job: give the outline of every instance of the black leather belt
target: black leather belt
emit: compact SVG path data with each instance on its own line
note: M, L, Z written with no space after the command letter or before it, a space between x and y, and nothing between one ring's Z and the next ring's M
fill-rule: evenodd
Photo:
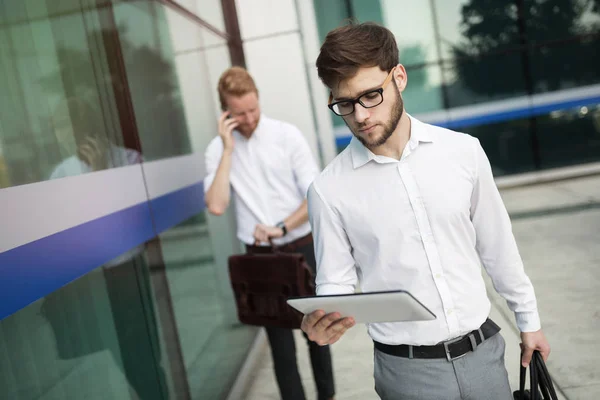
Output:
M385 344L374 341L375 348L384 353L395 356L407 358L415 358L428 359L445 358L449 361L453 361L466 355L468 352L473 351L485 340L493 336L500 331L500 327L488 318L480 328L466 335L431 346L392 345Z

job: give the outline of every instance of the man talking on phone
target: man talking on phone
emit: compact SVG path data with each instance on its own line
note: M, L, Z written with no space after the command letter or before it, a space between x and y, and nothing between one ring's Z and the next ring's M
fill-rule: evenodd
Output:
M223 112L219 120L219 134L207 147L205 158L207 175L204 181L205 201L209 212L215 215L222 215L228 207L232 196L235 200L235 211L237 223L237 237L246 244L247 253L272 252L271 242L285 251L302 253L314 273L315 265L314 249L308 217L306 194L309 186L319 172L319 168L302 133L291 124L266 117L261 111L258 98L258 91L251 75L242 67L233 67L223 72L218 84L218 92ZM283 400L304 400L305 396L297 366L293 330L266 326L279 391ZM330 350L328 346L321 346L309 340L305 334L308 344L311 362L319 400L334 399L334 383Z

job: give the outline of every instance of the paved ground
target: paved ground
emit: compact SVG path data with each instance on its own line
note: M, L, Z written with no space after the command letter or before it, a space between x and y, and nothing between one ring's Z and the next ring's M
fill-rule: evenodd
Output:
M513 229L528 273L535 286L544 330L553 349L548 365L561 399L577 400L600 399L600 312L600 176L591 177L501 191L513 221ZM372 367L372 345L364 326L355 326L332 348L338 400L349 399L363 400L378 399L373 389ZM506 363L513 388L518 387L518 373L519 340L512 314L488 282L488 291L493 304L492 317L501 327L507 343ZM274 400L279 399L268 348L264 348L262 361L255 371L255 378L245 398L249 400ZM308 400L316 399L306 345L301 335L297 332L297 347L300 367Z

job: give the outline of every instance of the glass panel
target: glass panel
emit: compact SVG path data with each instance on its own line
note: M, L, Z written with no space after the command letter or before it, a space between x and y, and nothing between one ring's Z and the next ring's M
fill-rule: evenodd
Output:
M92 272L12 315L0 321L0 398L17 400L44 399L164 399L163 372L156 367L161 361L155 357L157 327L153 320L153 309L147 295L148 279L144 274L145 260L138 251L116 260Z
M137 128L142 142L142 148L145 160L150 161L190 153L191 149L183 107L181 93L177 78L177 73L172 42L163 7L151 2L140 1L115 5L114 13L122 48L130 94L133 104Z
M548 168L572 165L600 160L600 104L593 104L553 112L547 115L537 117L537 129L539 137L539 144L541 164L542 168Z
M414 114L435 111L439 110L443 108L443 102L441 78L441 69L438 65L434 65L423 68L413 69L407 71L408 79L408 84L403 93L403 98L406 108L409 112Z
M196 8L198 16L220 31L225 33L225 26L222 8L221 4L223 0L196 0Z
M201 18L209 24L221 32L225 34L225 26L221 4L221 0L174 0L174 2L193 14ZM171 9L175 11L175 8Z
M193 399L221 398L231 386L254 338L255 329L237 323L231 314L226 314L220 291L222 284L217 278L216 268L227 269L226 265L216 265L213 245L204 216L200 214L185 223L175 227L160 235L162 252L170 289L185 365Z
M600 83L600 51L600 35L593 37L587 37L561 45L539 47L530 52L532 77L535 92L544 92L570 88Z
M381 6L380 1L362 0L346 0L345 3L349 4L354 18L358 19L361 22L365 22L369 21L378 23L379 24L383 24L383 19L382 10Z
M413 65L419 65L424 63L435 62L439 60L437 49L430 2L421 2L417 7L412 0L382 0L383 15L385 20L385 26L393 32L396 38L400 52L400 62L406 67Z
M217 79L230 62L227 46L207 46L202 39L216 36L170 8L155 3L141 2L119 4L115 9L115 17L123 39L127 44L124 48L127 76L130 83L140 141L145 158L168 165L175 156L189 155L200 160L208 144L217 134L217 122L220 114L216 90ZM222 398L230 388L256 334L256 329L239 325L228 278L227 257L240 250L229 214L225 217L207 219L203 212L161 233L148 250L157 307L161 310L161 328L165 333L165 346L170 345L167 337L176 336L180 342L181 365L171 365L171 373L177 368L186 376L192 398L205 399ZM147 179L155 183L167 177L158 175L150 177L151 165L144 163ZM202 171L198 171L197 181L203 178ZM170 181L177 182L179 177L170 177Z
M489 56L481 58L473 58L469 57L457 59L454 63L444 63L444 77L447 85L448 99L450 108L496 100L506 99L512 97L527 94L523 72L521 58L519 54Z
M576 35L595 33L599 32L600 28L600 9L597 2L593 1L561 0L544 1L528 0L524 0L524 9L527 37L530 42L536 42L569 38Z
M491 163L493 172L495 176L532 171L535 167L531 142L530 120L526 119L522 119L498 123L465 127L452 128L453 130L467 133L479 139Z
M319 39L321 44L323 42L328 32L341 25L342 21L350 17L348 7L345 0L331 0L329 1L313 0L313 8L314 6L316 20L319 33Z
M0 91L4 94L0 100L0 146L3 152L1 187L31 183L47 179L90 172L137 162L124 146L116 109L110 67L106 55L106 41L100 30L100 19L106 10L75 13L74 8L81 11L81 5L74 0L66 2L36 2L10 2L0 5Z
M434 4L442 49L442 58L447 59L456 57L457 53L476 54L482 54L515 47L520 44L517 20L517 6L512 2L501 0L489 0L485 1L471 0L435 0Z

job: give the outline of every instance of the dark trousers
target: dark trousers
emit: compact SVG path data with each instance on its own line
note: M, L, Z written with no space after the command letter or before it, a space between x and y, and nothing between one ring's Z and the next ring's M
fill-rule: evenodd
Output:
M305 400L305 395L297 365L295 340L292 329L268 327L266 329L271 351L276 378L282 400ZM307 335L303 333L308 345L313 375L317 389L319 400L325 400L334 396L335 392L331 355L329 346L321 346L309 340ZM283 251L295 252L303 254L307 263L314 271L316 267L313 242L292 249L282 248ZM252 246L248 246L248 252L252 252Z

